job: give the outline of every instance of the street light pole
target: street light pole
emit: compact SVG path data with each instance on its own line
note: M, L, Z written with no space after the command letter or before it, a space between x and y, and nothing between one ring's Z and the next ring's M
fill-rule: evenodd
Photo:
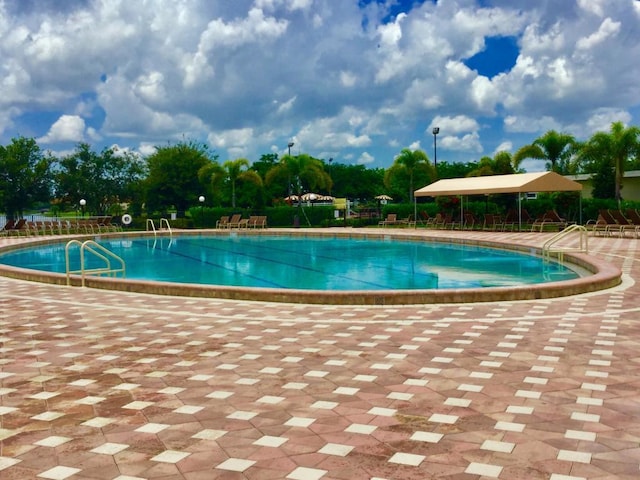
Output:
M434 165L436 180L438 176L437 167L437 134L438 136L440 130L439 127L433 127L432 131L434 138Z
M84 220L85 212L86 200L83 198L84 199L80 199L79 203L80 203L82 213L82 217Z
M198 199L201 205L201 227L204 228L204 215L203 210L205 199L205 197L201 195Z
M286 169L289 171L288 182L288 193L289 201L291 201L292 190L291 189L291 179L290 172L289 168ZM289 141L287 146L288 148L288 157L291 157L291 149L294 145L294 142L290 141Z

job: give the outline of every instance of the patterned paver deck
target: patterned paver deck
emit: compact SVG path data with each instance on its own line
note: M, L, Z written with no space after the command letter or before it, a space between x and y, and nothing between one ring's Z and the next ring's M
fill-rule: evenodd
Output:
M623 285L607 291L548 300L494 303L357 307L263 303L144 295L48 285L0 278L0 479L140 480L269 479L489 479L522 480L640 479L640 294L637 239L590 238L591 254L619 266L624 272ZM484 236L540 245L543 234L454 232L455 235Z

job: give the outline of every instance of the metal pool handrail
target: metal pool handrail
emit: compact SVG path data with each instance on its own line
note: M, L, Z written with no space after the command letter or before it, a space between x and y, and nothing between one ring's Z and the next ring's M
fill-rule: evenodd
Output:
M555 253L559 261L563 261L565 252L575 252L588 253L588 230L583 226L575 224L569 226L556 234L544 243L542 249L542 255L544 260L549 261L552 253ZM555 244L563 239L576 232L579 234L579 242L577 246L568 246L558 245L554 247Z
M172 238L172 232L168 219L165 218L161 218L160 221L160 230L168 230L169 233ZM163 225L166 225L166 228L163 228Z
M85 287L85 275L102 275L107 274L115 276L118 272L125 276L126 270L125 263L123 259L103 246L92 240L87 240L83 242L76 240L70 240L65 247L65 257L67 285L70 285L70 274L81 274L82 286ZM80 245L80 270L70 271L69 249L73 245ZM86 269L85 260L85 250L105 262L105 267L90 269ZM110 259L120 263L120 268L112 268Z
M165 230L169 231L170 236L172 236L172 231L169 222L166 218L161 218L160 221L159 229L162 230L160 231ZM152 230L155 237L156 235L157 237L157 231L153 219L147 219L146 224L146 231ZM163 227L163 225L166 225L166 228ZM151 225L151 229L149 228Z

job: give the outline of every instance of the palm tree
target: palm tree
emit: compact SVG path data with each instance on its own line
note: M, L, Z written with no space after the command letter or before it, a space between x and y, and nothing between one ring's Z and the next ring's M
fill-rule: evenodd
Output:
M402 178L408 178L409 199L412 204L414 200L414 184L416 176L427 177L431 179L435 178L435 172L433 167L429 161L425 152L421 150L416 150L412 151L407 148L401 150L400 154L396 158L393 165L386 171L384 181L386 187L391 188L392 181Z
M514 172L512 155L506 151L499 151L492 157L485 156L480 159L478 167L467 174L467 177L494 175L513 174Z
M563 163L575 152L576 140L572 135L559 133L554 130L549 130L542 136L534 140L532 144L523 146L517 151L513 157L513 161L514 169L518 169L522 161L527 158L546 160L550 162L551 166L551 171L557 171L558 165Z
M331 178L325 170L323 164L320 160L313 158L306 154L302 154L296 156L284 155L279 163L268 171L266 175L265 180L268 185L273 183L278 179L286 179L288 185L287 190L290 195L292 186L295 187L296 194L301 197L304 186L310 190L323 189L328 190L332 186Z
M610 132L598 132L591 137L583 146L580 153L581 157L594 159L599 158L610 163L614 167L615 173L615 197L620 208L622 198L621 192L626 162L634 157L640 156L640 128L635 126L625 127L623 123L618 121L611 123Z
M232 207L236 208L236 185L238 181L250 182L258 186L262 186L262 180L260 176L256 171L248 169L250 165L249 161L243 157L235 160L229 160L224 162L223 166L226 176L230 183L232 194L231 193Z
M208 195L220 202L222 201L222 197L221 193L224 176L225 171L219 163L215 162L210 162L210 163L201 168L198 172L198 177L199 183L207 189Z

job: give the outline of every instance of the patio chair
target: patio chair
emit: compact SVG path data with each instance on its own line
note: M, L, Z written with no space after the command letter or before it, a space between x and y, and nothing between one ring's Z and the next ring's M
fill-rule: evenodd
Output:
M546 227L550 227L554 229L561 230L567 227L568 223L567 220L559 216L559 214L554 210L549 210L542 215L542 216L535 220L531 227L531 231L537 230L542 233Z
M397 218L397 214L393 213L389 213L385 219L378 222L379 226L381 226L385 227L390 225L394 225L398 224L399 220Z
M534 220L530 215L526 209L522 209L519 211L515 208L509 210L504 220L504 229L510 228L512 231L516 229L516 225L520 226L532 224Z
M25 219L19 219L15 224L12 229L8 230L8 235L14 235L18 236L24 233L25 235L29 232L28 231L27 223Z
M229 216L223 216L218 220L216 222L216 228L222 229L228 227L228 225L230 218Z
M633 232L634 237L638 238L639 227L635 225L626 218L623 213L619 210L612 209L608 211L619 226L619 232L622 236L626 236L625 233L628 232Z
M633 225L640 226L640 214L637 209L628 208L625 212L626 216Z
M0 236L8 236L10 231L14 229L16 222L16 221L12 219L8 219L0 232Z
M450 223L451 225L452 219L450 214L445 214L438 212L440 213L437 213L432 224L434 228L443 229L447 228L447 227Z
M232 215L228 223L226 228L240 228L240 223L242 218L242 214L236 214Z
M435 221L435 217L431 217L426 211L420 211L418 216L417 223L426 227L433 227L434 221Z
M484 214L484 220L482 230L496 231L503 229L503 223L500 215L492 214Z
M400 220L399 222L401 225L405 225L411 227L413 226L414 228L416 225L416 220L415 220L413 215L409 215L408 217Z
M472 213L470 212L466 212L468 213L464 213L464 220L463 229L470 230L472 230L476 228L480 223L476 216Z
M248 228L265 228L266 226L266 216L250 216L247 225Z
M44 222L28 221L26 222L25 235L32 235L36 236L41 233L46 235L47 233L46 229L44 226Z

